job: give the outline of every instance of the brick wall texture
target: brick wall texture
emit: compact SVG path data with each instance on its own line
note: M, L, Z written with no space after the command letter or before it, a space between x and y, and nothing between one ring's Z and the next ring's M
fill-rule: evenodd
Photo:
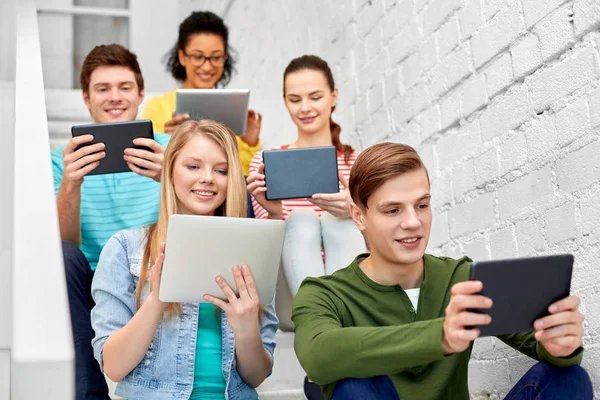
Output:
M289 61L296 56L313 52L327 60L333 69L339 93L339 104L333 118L342 125L342 139L360 149L381 141L403 142L417 147L431 174L434 206L434 223L429 252L461 257L464 253L478 260L570 252L576 259L572 290L582 298L582 310L586 315L585 354L584 365L591 374L596 390L596 399L600 396L600 0L273 0L251 1L236 0L225 5L220 1L182 1L182 17L193 9L208 8L224 14L231 31L231 44L238 50L238 73L230 86L251 88L251 106L263 114L263 146L268 147L292 141L296 134L282 101L282 72ZM470 367L470 386L473 398L502 398L533 362L493 339L477 340Z

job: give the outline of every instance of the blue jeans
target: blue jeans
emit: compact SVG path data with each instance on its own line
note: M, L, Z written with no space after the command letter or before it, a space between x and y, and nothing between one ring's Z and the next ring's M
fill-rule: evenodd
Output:
M504 400L538 399L541 400L567 399L574 400L591 400L593 397L593 390L590 378L586 371L579 365L563 368L554 367L547 363L543 362L539 362L532 367L517 383L507 395Z
M561 400L565 399L576 400L591 400L593 396L592 383L586 371L579 365L566 368L555 367L543 362L539 362L532 367L519 381L507 395L505 400ZM335 387L331 400L347 400L351 399L372 400L400 400L390 376L378 376L373 378L349 378L338 381Z
M94 358L91 342L94 337L94 330L92 329L90 316L91 310L95 305L91 296L91 284L94 273L91 269L88 261L80 249L71 242L63 241L62 245L67 289L75 351L75 400L110 400L108 387L104 376L100 369L98 362Z

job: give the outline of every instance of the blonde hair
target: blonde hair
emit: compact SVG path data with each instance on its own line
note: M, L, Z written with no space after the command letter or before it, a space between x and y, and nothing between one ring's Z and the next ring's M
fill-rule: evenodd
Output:
M148 277L148 271L152 264L158 257L160 250L160 243L166 240L168 222L171 215L178 213L176 195L173 180L173 170L175 161L181 150L192 138L203 135L213 140L225 151L228 165L228 178L227 195L224 203L215 210L215 215L229 217L246 217L247 211L247 195L245 182L240 162L236 140L234 135L229 128L217 122L209 120L203 120L197 121L191 120L182 124L173 134L165 152L161 177L159 217L156 223L150 226L147 235L147 241L143 257L139 283L136 292L137 307L141 306L143 288ZM167 310L169 314L177 314L181 312L181 303L168 303Z

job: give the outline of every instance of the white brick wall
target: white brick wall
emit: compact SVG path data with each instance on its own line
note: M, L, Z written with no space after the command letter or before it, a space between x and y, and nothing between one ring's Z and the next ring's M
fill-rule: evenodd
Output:
M326 59L333 68L341 97L334 117L342 127L342 139L359 148L387 139L415 145L431 172L436 216L430 249L435 254L470 255L477 259L569 252L577 257L572 290L582 297L587 320L585 365L600 391L600 52L600 1L592 0L331 0L245 2L233 1L225 19L231 29L231 42L239 53L238 73L230 86L251 88L251 105L263 114L263 143L266 148L293 140L295 132L281 98L283 69L292 58L312 52ZM504 395L532 363L494 340L482 352L474 351L471 372L471 387L475 398L489 394L492 399ZM209 8L223 13L223 1L183 1L190 9Z

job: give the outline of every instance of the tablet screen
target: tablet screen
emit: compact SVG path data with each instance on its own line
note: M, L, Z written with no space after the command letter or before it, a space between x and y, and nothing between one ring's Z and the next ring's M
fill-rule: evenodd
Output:
M266 195L267 200L273 200L303 198L307 198L317 193L334 193L339 192L339 182L337 162L337 149L333 146L326 147L274 150L268 150L263 152L264 171L267 190Z
M241 136L245 134L248 115L249 95L249 90L241 89L234 90L226 89L178 89L176 93L176 114L189 114L192 120L198 120L205 119L217 121L230 128L236 135Z
M133 144L133 140L137 138L145 138L154 139L152 124L150 120L135 121L101 124L93 124L74 126L72 128L72 137L90 134L94 136L94 140L79 147L87 146L98 143L104 143L106 156L100 160L100 164L92 171L87 175L94 175L111 173L132 172L123 158L125 148L134 148L152 151L151 149L144 146L137 146Z
M489 325L477 327L481 330L481 336L493 336L532 331L534 321L549 314L548 307L555 302L569 296L573 262L573 256L569 254L539 257L479 262L475 262L471 265L470 280L478 280L483 282L483 288L481 294L492 299L493 307L488 310L481 309L472 311L486 313L491 315L492 321Z

